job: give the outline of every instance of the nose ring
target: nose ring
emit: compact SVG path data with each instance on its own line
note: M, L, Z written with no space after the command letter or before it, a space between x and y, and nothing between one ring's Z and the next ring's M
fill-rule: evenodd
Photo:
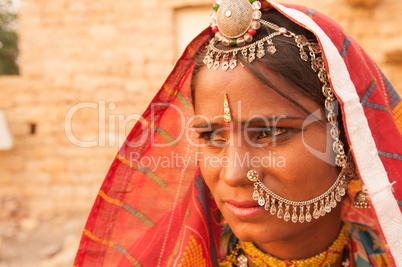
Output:
M252 169L248 171L247 174L247 178L252 182L256 182L259 178L258 172Z

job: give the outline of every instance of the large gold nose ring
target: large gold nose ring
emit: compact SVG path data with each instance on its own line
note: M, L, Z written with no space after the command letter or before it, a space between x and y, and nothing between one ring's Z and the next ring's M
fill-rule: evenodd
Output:
M259 176L257 171L253 170L249 170L247 173L247 177L250 181L255 182L259 179Z

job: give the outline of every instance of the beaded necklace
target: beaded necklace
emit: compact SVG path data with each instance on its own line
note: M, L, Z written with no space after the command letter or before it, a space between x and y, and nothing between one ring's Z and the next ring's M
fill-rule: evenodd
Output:
M346 224L343 225L337 237L328 249L315 256L306 259L296 260L281 260L271 255L266 254L257 248L255 246L252 242L245 242L239 241L236 245L231 254L226 256L226 259L220 262L218 266L229 267L236 266L243 267L247 267L247 258L257 266L260 267L268 267L270 266L281 267L317 266L329 266L335 263L345 246L345 242L348 236L348 230ZM344 266L348 266L346 262L341 265Z

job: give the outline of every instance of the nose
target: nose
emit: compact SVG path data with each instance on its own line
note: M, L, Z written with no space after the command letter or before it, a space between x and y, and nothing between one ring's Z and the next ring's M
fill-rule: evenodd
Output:
M231 144L224 148L224 156L227 164L223 164L219 175L220 179L224 181L228 185L232 187L237 187L249 185L254 184L247 177L247 172L252 169L257 171L259 174L260 166L253 164L253 149L247 146L246 144L238 145Z

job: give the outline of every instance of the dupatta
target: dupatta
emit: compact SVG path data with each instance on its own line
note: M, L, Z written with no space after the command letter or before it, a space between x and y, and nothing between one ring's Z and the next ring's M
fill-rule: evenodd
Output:
M198 170L196 156L197 151L193 143L195 134L190 128L194 113L191 101L190 85L195 55L204 48L207 42L214 34L208 27L189 44L165 82L130 133L111 166L102 185L85 227L74 266L216 266L219 257L219 243L221 229L218 209ZM370 199L371 208L364 211L356 209L346 203L343 214L346 220L371 225L381 235L393 265L402 266L402 217L401 213L402 187L402 103L400 97L375 63L345 31L333 20L320 13L301 6L276 4L270 1L261 1L265 9L274 8L297 24L308 29L314 33L322 49L331 86L340 104L346 135L360 179ZM356 189L352 188L348 193L353 194Z

